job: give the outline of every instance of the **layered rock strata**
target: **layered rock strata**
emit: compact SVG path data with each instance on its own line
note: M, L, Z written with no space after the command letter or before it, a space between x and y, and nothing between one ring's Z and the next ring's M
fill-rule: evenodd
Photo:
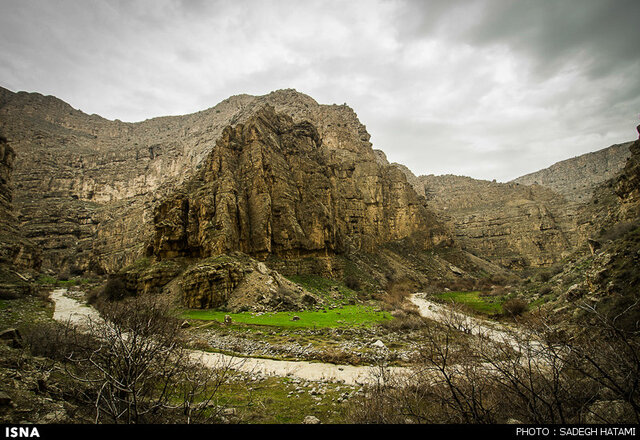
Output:
M309 122L316 132L315 137L322 140L322 159L332 163L337 176L346 181L353 172L362 179L357 184L374 183L370 194L361 196L367 200L340 211L351 218L343 221L342 229L365 225L357 218L373 214L381 187L374 182L381 179L367 131L351 108L344 105L320 105L309 97L292 90L282 90L263 96L238 95L225 100L211 109L184 116L156 118L137 123L110 121L95 115L88 115L51 96L22 92L16 93L0 88L0 127L14 140L13 144L18 154L15 164L14 213L27 233L43 251L43 266L48 269L76 271L91 270L113 272L134 262L145 254L145 246L154 236L153 221L154 207L184 181L197 174L227 127L243 125L267 104L273 106L275 111L288 115L296 123ZM398 203L417 203L412 194L403 194L403 176L391 169L385 174L392 180L387 189L397 185ZM401 236L409 231L402 231L415 215L413 207L406 212L407 218L396 218L388 236ZM269 252L270 242L256 243L258 232L252 232L248 249L245 235L241 248L253 252ZM300 249L321 248L322 236L308 236L303 240L311 240ZM340 248L367 246L366 239L359 238L352 244L341 235ZM274 240L299 242L302 236L292 228L288 237L280 236ZM359 235L364 236L371 230L380 228L371 223ZM253 196L250 203L254 210L262 203ZM344 191L358 193L356 189L344 184ZM265 180L264 185L283 183ZM317 213L314 221L320 221L323 214ZM322 182L321 173L315 174Z
M568 201L586 203L590 200L594 190L602 183L617 176L625 166L627 160L631 155L630 148L632 141L608 147L595 152L589 153L559 162L547 168L516 178L511 182L527 185L540 185L550 189L564 196Z
M325 140L313 124L307 121L297 123L289 116L267 105L245 123L227 127L198 174L174 195L159 204L154 213L155 237L150 252L162 259L184 256L197 257L215 256L237 250L259 258L275 255L284 260L303 258L311 255L319 257L360 252L373 252L381 244L407 238L414 240L425 250L451 240L445 230L398 170L378 165L366 137L347 144L348 137L338 142L336 136Z
M440 215L449 226L463 249L477 256L511 269L520 269L530 266L549 266L572 252L576 245L583 239L579 224L579 204L567 202L561 195L538 185L527 186L514 183L501 183L451 175L436 176L432 175L416 177L407 167L399 164L392 164L405 173L417 192L425 197L429 207Z

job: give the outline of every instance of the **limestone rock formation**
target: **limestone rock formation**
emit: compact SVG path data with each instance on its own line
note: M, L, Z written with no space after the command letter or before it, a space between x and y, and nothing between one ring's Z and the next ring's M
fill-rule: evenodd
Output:
M479 180L467 177L450 175L438 176L431 175L416 177L404 165L392 164L407 175L407 179L426 199L429 207L440 215L454 232L456 239L464 249L477 256L509 268L518 269L529 266L549 266L570 253L580 238L577 223L577 204L568 203L561 195L537 185L527 186L514 183L502 183Z
M565 197L568 201L585 203L589 201L595 188L604 182L616 176L625 166L627 160L631 155L630 148L632 141L608 147L595 152L589 153L559 162L545 169L516 178L511 182L527 185L537 184L549 188Z
M317 139L322 139L323 159L332 162L343 180L353 173L363 176L360 183L376 179L370 175L378 172L368 133L353 111L345 105L320 105L309 97L294 90L280 90L264 96L237 95L227 99L210 109L184 116L156 118L138 123L110 121L95 115L88 115L51 96L22 92L16 93L0 88L0 129L4 130L18 154L15 163L14 212L26 233L42 250L43 268L56 270L114 272L134 262L145 254L145 246L154 237L153 214L156 205L199 171L227 127L242 125L266 105L272 105L277 112L286 114L296 123L308 122L315 128ZM358 217L371 210L380 188L373 186L366 210L363 203L348 215ZM402 193L403 177L389 169L388 174ZM254 243L255 248L261 247L267 251L269 245ZM316 243L323 241L320 237L306 237ZM357 170L346 164L356 163L360 162ZM402 235L401 224L395 233ZM400 224L411 220L398 218ZM281 240L299 240L293 236ZM401 197L415 197L409 193Z
M32 292L32 288L26 276L20 272L29 271L33 269L38 269L40 261L39 256L33 244L23 234L14 213L13 202L12 174L14 168L15 152L5 137L0 136L0 260L0 297L13 297L20 294Z
M247 311L260 312L278 310L303 310L321 304L322 299L290 281L264 264L240 252L206 258L176 258L159 261L148 258L141 259L134 264L122 269L117 276L123 280L126 289L131 293L142 294L149 293L153 294L164 293L172 294L185 307L194 309L211 308L224 309L233 312Z
M180 256L209 257L237 250L262 258L272 254L286 258L316 255L346 254L358 251L372 252L379 244L410 237L418 241L425 250L448 238L432 214L398 171L389 167L380 167L372 156L336 154L331 144L327 145L310 122L295 123L291 117L267 105L244 124L227 127L199 173L182 190L159 205L154 214L155 234L153 253L162 259Z
M618 206L621 201L615 197L615 192L624 192L625 179L604 185L623 171L631 154L632 143L624 143L558 163L544 170L524 176L507 183L492 182L452 175L436 176L432 175L416 177L406 166L399 164L392 165L403 171L418 193L426 198L428 205L446 221L463 249L502 266L515 269L531 266L550 266L585 245L597 234L597 229L617 222L624 208ZM626 218L635 216L633 209ZM629 191L629 200L635 199Z
M181 277L180 285L184 306L191 308L223 308L231 312L251 311L256 312L288 310L301 310L321 304L322 299L283 277L277 272L268 268L265 264L235 253L230 256L224 255L203 260L188 269Z

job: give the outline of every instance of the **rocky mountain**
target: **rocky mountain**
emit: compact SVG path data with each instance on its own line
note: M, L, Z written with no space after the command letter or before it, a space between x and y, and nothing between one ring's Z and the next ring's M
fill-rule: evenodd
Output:
M335 277L344 276L345 270L361 274L373 286L383 286L391 279L410 278L424 283L430 278L446 279L480 270L486 273L499 269L458 249L449 230L395 167L379 164L365 128L347 105L322 105L294 90L280 90L264 96L236 95L209 109L191 115L156 118L137 123L125 123L85 114L54 97L0 89L0 125L15 153L13 211L22 232L41 250L43 270L76 274L88 271L113 274L125 268L142 267L142 272L126 270L129 287L134 290L155 289L170 282L199 259L241 252L286 273L319 273ZM169 263L151 268L134 264L145 257ZM436 250L449 249L441 255Z
M190 256L207 257L237 250L263 258L273 255L285 258L315 255L322 256L360 251L373 252L380 244L411 237L424 249L430 249L449 239L445 231L399 172L391 167L380 167L372 157L366 140L351 144L352 149L344 152L327 143L310 122L295 123L289 115L276 112L273 107L267 105L245 123L227 127L198 174L176 195L161 203L155 210L154 221L156 234L152 252L159 257Z
M611 206L606 200L613 202L614 194L600 188L604 182L616 177L623 169L631 154L629 142L560 162L544 170L524 176L507 183L480 180L467 177L450 175L436 176L415 176L405 165L392 164L402 171L417 192L425 197L429 207L440 214L454 232L456 239L465 250L508 268L516 269L531 266L549 266L568 256L598 233L597 229L603 225L605 215L602 211ZM600 206L593 207L598 204L598 197L592 198L594 191L600 191ZM383 154L377 158L382 162L387 162Z
M561 195L539 185L526 186L515 183L502 183L475 179L468 177L451 175L433 176L416 176L405 166L394 162L393 166L402 171L418 193L425 197L428 206L440 215L464 250L507 268L520 269L531 266L549 266L568 255L579 242L582 235L579 225L577 204L568 202Z
M383 152L372 149L367 129L347 105L322 105L295 90L280 90L264 96L236 95L209 109L188 115L156 118L132 124L85 114L54 97L0 89L0 127L8 142L3 142L2 197L6 233L39 250L44 271L123 273L131 290L144 291L171 286L202 302L209 283L192 283L183 276L202 260L221 257L227 262L206 265L192 273L203 279L203 270L227 289L238 286L260 261L285 274L315 273L330 277L354 276L375 289L403 279L420 286L439 280L504 272L502 268L517 269L554 264L591 238L606 219L615 222L611 203L617 190L612 186L600 196L600 203L578 203L558 176L570 168L583 175L580 188L595 188L599 179L618 168L626 153L627 143L551 167L539 185L490 182L455 176L414 176L404 165L389 164ZM21 245L12 249L14 260L35 266L28 246ZM11 194L6 183L10 170L14 178Z
M633 142L626 142L559 162L547 168L516 178L511 182L527 185L537 184L549 188L562 195L571 202L588 202L594 190L602 183L615 177L624 167L627 160L631 155L630 148Z
M180 184L195 174L222 135L225 127L244 123L266 104L298 121L307 121L314 125L325 152L326 158L335 162L352 161L356 158L374 163L375 159L366 129L358 120L354 112L345 105L319 105L311 98L292 90L282 90L260 97L245 95L234 96L207 110L185 116L156 118L138 123L126 123L106 120L96 115L87 115L56 98L35 93L15 93L0 88L0 128L5 132L17 154L15 162L15 212L26 233L42 250L44 268L112 271L131 263L144 254L146 242L153 235L152 218L155 204ZM352 173L349 168L342 173Z

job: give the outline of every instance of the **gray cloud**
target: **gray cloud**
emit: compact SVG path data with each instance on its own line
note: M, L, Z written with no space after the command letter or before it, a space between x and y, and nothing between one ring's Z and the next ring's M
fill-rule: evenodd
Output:
M640 104L640 26L640 1L561 0L395 1L378 0L345 1L310 1L102 0L1 0L3 13L0 17L0 85L11 89L53 94L88 113L129 121L170 114L183 114L210 107L229 96L240 93L263 94L279 88L295 88L322 103L349 103L370 131L375 148L384 149L390 160L407 164L416 174L451 173L505 181L560 160L634 138Z

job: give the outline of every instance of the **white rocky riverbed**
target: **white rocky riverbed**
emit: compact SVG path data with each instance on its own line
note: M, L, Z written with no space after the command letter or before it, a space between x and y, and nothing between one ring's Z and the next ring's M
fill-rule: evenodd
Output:
M192 349L192 357L211 367L226 366L252 375L290 377L310 381L340 382L350 385L364 384L373 380L376 367L365 366L340 365L318 362L277 360L252 357L243 357ZM514 349L519 349L518 343L511 333L497 324L483 321L449 309L445 306L427 300L424 294L419 293L410 296L410 300L418 307L421 315L433 320L446 323L463 332L484 337L497 342L510 344ZM55 303L54 319L63 322L69 321L73 324L81 327L86 325L91 321L98 321L102 319L96 310L66 295L67 289L55 289L50 297ZM411 373L410 368L398 367L390 367L388 372L403 374Z
M234 356L224 354L193 350L192 355L194 359L198 359L205 365L212 367L226 365L236 370L255 375L268 376L294 377L304 380L338 382L353 385L363 384L372 379L376 367L364 366L338 365L318 362L290 361ZM97 321L101 319L96 310L66 295L67 289L55 289L50 297L55 303L54 319L61 322L71 321L73 325L85 326L91 321ZM391 370L398 373L407 372L407 368L391 367Z

